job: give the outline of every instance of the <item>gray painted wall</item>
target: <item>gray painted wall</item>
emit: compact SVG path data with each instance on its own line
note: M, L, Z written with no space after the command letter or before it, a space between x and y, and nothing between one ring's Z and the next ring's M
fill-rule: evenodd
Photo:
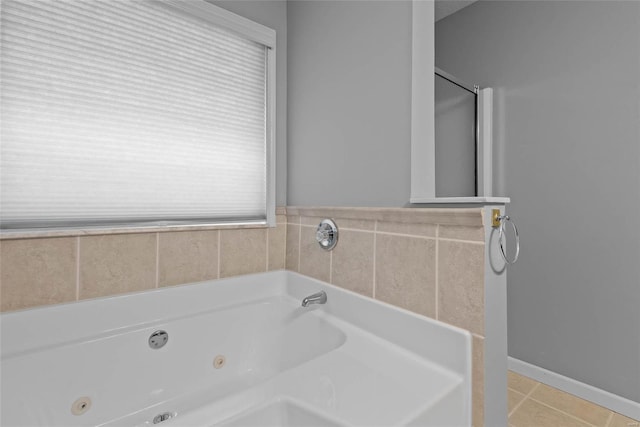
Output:
M412 20L411 3L407 1L293 1L288 3L288 32L289 36L288 93L288 205L382 206L403 206L408 202L410 186L411 38Z
M211 3L270 28L276 30L276 103L276 206L283 206L287 205L287 128L286 123L287 107L287 0L206 0Z
M513 197L508 211L518 224L522 243L521 259L509 269L508 300L509 355L640 403L640 129L640 2L575 2L481 1L436 23L436 65L462 79L496 88L497 194Z

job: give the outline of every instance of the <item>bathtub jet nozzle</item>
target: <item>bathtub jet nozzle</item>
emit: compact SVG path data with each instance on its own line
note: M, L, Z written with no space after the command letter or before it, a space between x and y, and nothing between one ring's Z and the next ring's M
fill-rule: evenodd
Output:
M167 412L158 415L154 417L153 421L153 424L158 424L162 422L166 421L175 417L176 413Z
M325 304L327 301L327 296L325 292L323 291L319 291L321 292L316 293L304 298L302 301L302 307L306 307L312 304Z

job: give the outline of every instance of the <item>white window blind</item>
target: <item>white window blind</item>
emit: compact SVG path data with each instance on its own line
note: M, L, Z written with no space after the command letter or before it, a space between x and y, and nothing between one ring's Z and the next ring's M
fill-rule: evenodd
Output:
M164 2L155 0L102 1L98 0L3 0L1 7L1 73L0 220L3 228L190 222L264 221L267 215L268 193L267 47Z

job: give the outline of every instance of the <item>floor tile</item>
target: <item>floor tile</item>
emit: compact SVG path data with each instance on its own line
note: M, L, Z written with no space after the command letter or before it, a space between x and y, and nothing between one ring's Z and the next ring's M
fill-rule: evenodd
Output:
M508 371L508 387L513 390L524 394L528 394L535 386L538 382L534 380L511 371Z
M523 394L514 390L510 389L508 389L508 411L510 415L511 413L516 406L523 401L526 396Z
M567 414L561 412L530 399L526 399L516 410L509 419L509 423L515 427L591 427L589 424L574 418Z
M640 421L629 418L620 414L614 413L611 421L607 427L640 427Z
M607 409L575 396L544 384L540 384L531 395L531 398L553 407L563 412L567 413L596 426L605 426L611 412Z

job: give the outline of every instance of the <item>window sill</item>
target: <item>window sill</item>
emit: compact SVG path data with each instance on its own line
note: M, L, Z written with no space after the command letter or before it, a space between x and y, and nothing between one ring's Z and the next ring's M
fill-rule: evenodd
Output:
M96 227L84 226L72 228L53 228L31 229L0 230L0 240L39 238L70 237L121 234L150 233L167 232L236 229L267 228L270 226L264 221L256 221L254 222L235 222L204 224L149 225L150 226L112 226ZM285 207L276 207L276 223L281 223L285 214Z

